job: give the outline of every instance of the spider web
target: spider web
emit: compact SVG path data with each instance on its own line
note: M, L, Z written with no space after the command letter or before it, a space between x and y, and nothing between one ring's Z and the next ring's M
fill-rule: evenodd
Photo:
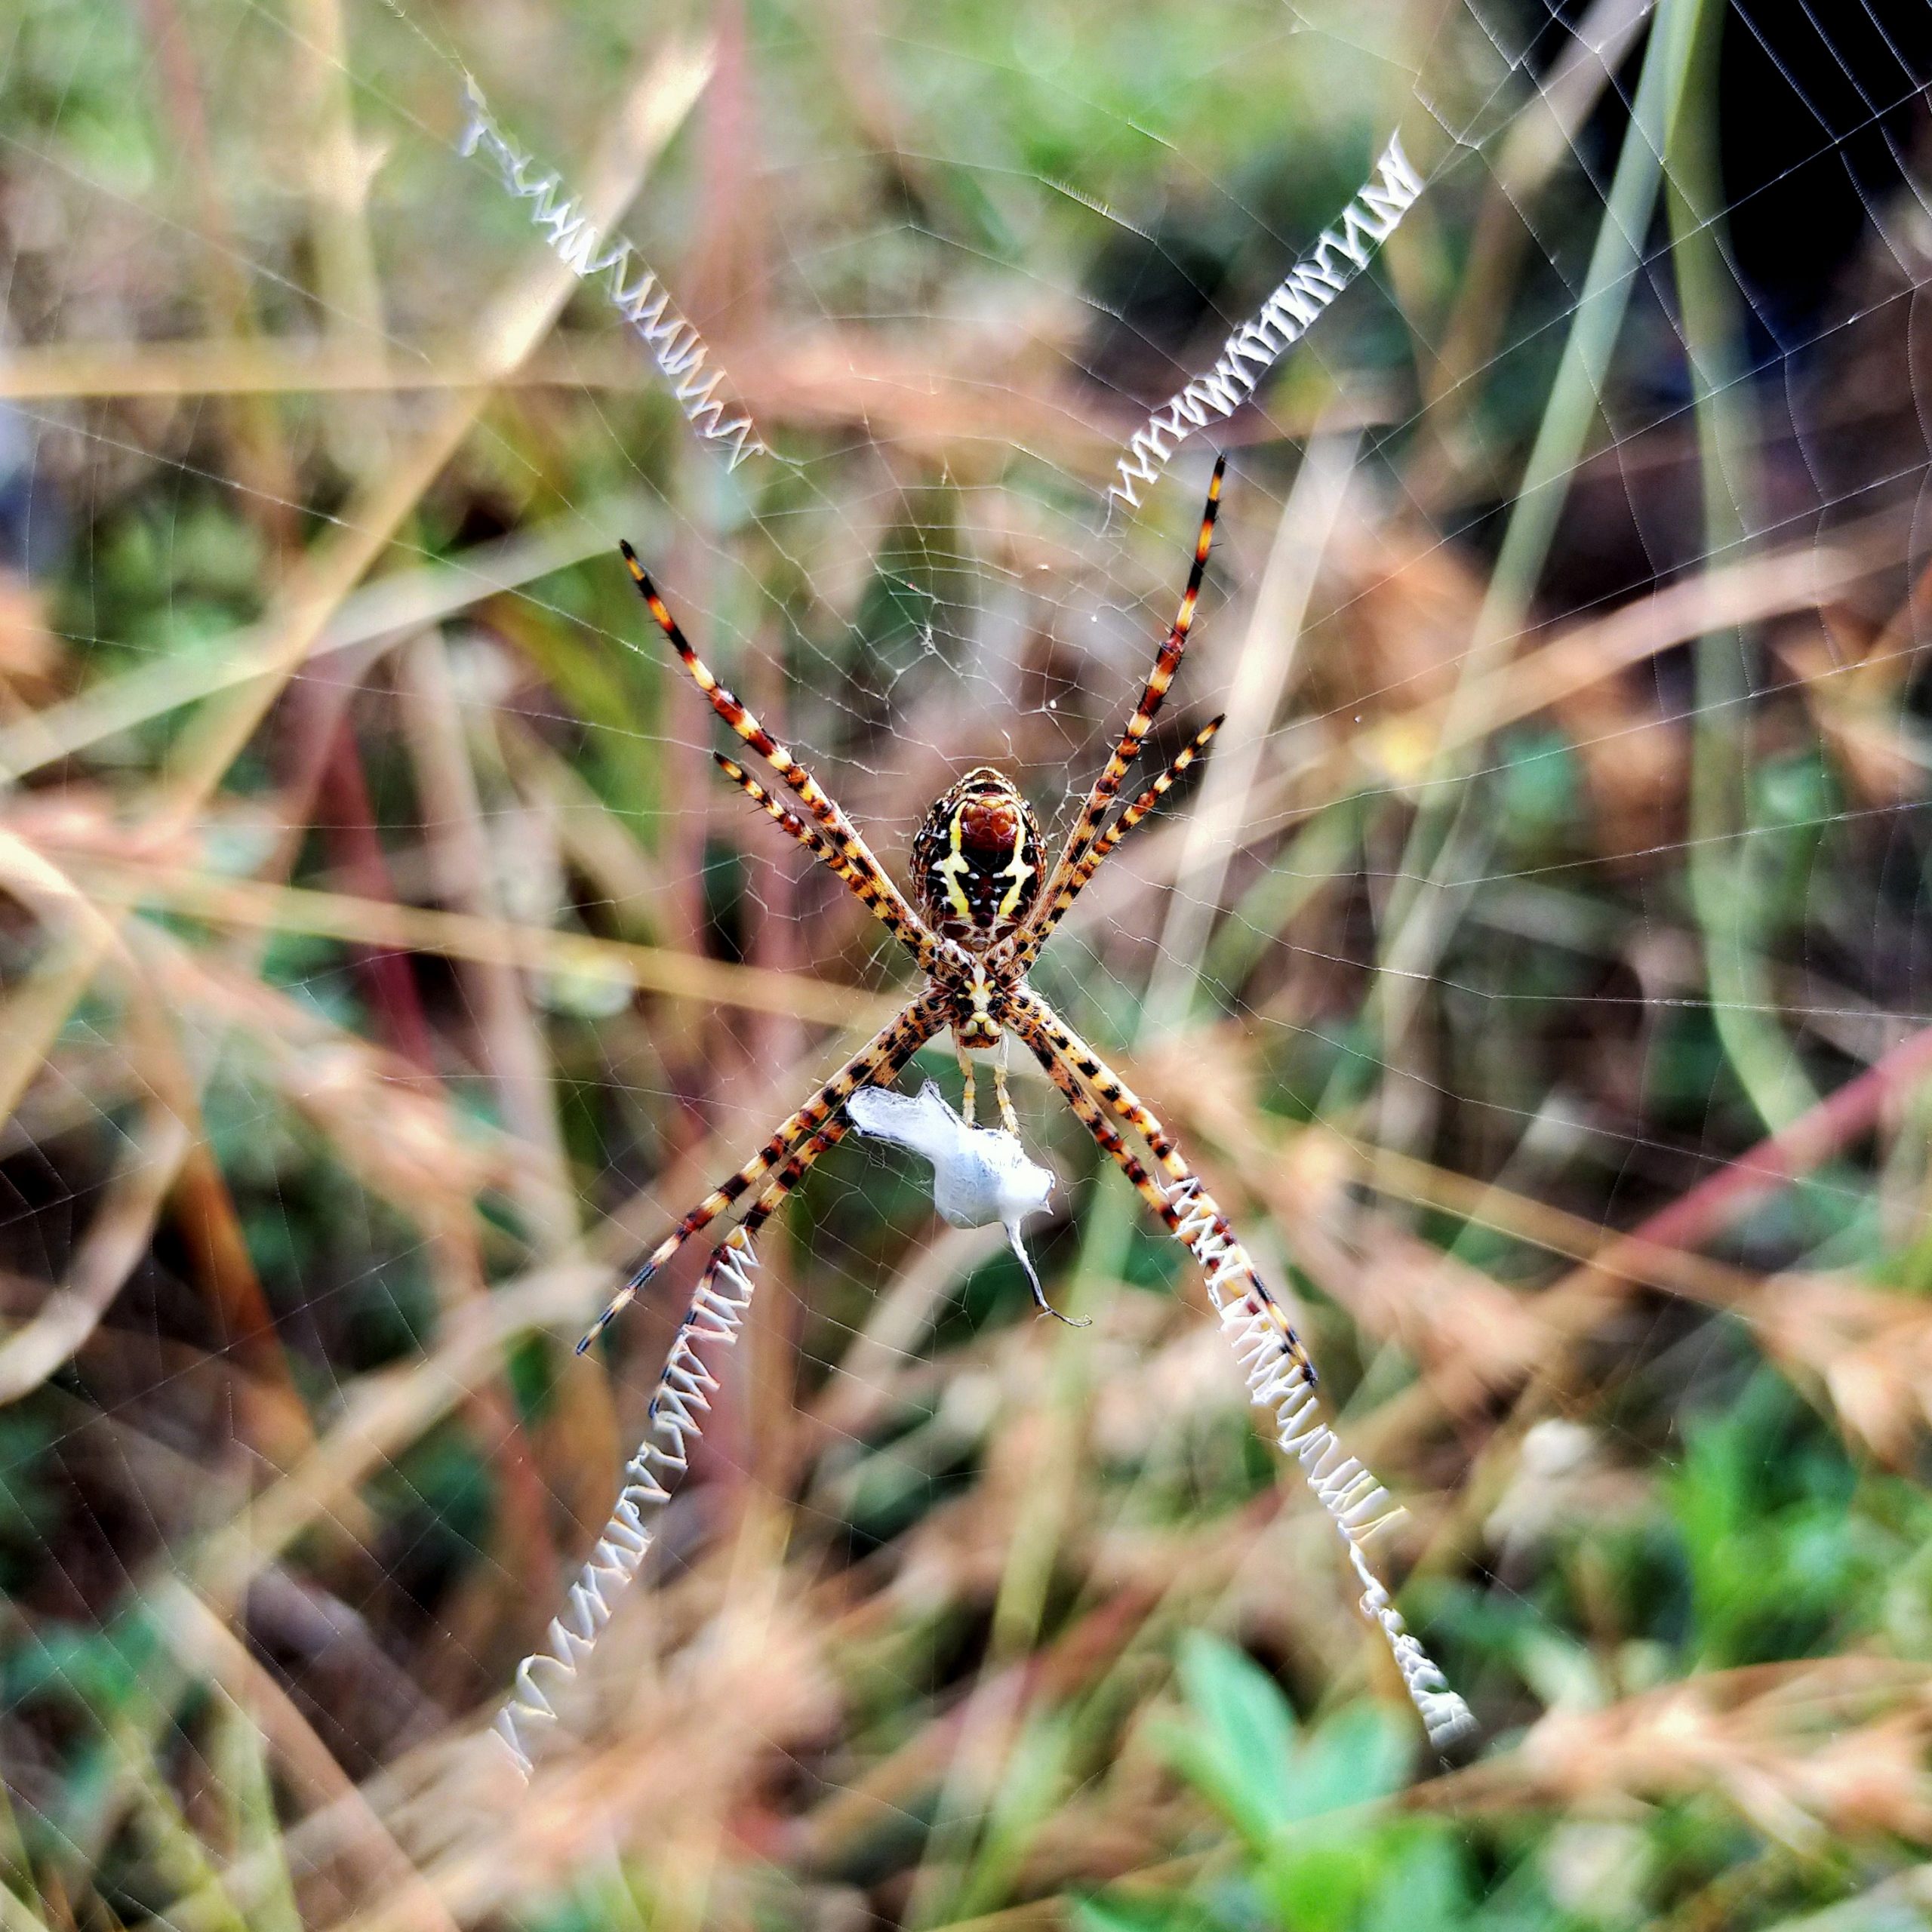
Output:
M0 1850L20 1909L47 1923L964 1923L1032 1900L1091 1900L1064 1923L1293 1923L1217 1751L1277 1747L1238 1674L1257 1657L1301 1715L1294 1763L1338 1813L1418 1781L1408 1821L1334 1829L1375 1866L1376 1923L1432 1872L1443 1922L1633 1921L1730 1885L1764 1922L1878 1885L1927 1837L1909 1751L1875 1794L1814 1769L1874 1761L1924 1721L1920 392L1930 12L1918 5L611 11L32 2L0 38ZM1219 711L1206 767L1107 863L1032 983L1133 1077L1282 1288L1324 1373L1333 1418L1408 1506L1375 1544L1484 1734L1466 1769L1416 1750L1333 1529L1249 1420L1195 1274L1045 1082L1015 1057L1029 1152L1060 1177L1029 1239L1055 1304L1094 1325L1037 1324L1001 1232L946 1229L922 1169L857 1137L834 1149L759 1242L759 1287L641 1581L558 1699L527 1792L482 1734L602 1521L697 1267L697 1243L614 1330L608 1358L569 1343L668 1223L756 1146L910 991L890 940L712 768L711 715L675 670L617 561L626 537L723 678L803 757L901 880L927 804L971 765L1010 771L1063 833L1118 734L1183 581L1209 466L1231 459L1208 589L1140 783ZM1209 410L1124 497L1109 487L1159 411L1209 373L1399 141L1421 192L1238 408ZM1705 1861L1693 1878L1640 1829L1577 1817L1666 1798L1688 1807ZM1751 1537L1788 1524L1839 1594ZM1862 1848L1857 1875L1792 1876L1819 1844Z

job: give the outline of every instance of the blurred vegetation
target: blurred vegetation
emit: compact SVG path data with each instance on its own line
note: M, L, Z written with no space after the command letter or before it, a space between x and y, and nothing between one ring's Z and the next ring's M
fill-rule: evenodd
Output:
M1932 1920L1930 612L1918 526L1929 8L1527 5L407 7L29 0L0 28L0 1920L7 1928L1078 1928L1078 1932L1887 1931ZM900 971L875 927L716 780L698 697L643 633L620 535L649 560L700 643L900 867L927 801L970 762L1015 770L1044 814L1067 813L1117 729L1168 617L1199 502L1192 448L1134 519L1100 522L1114 454L1151 405L1208 365L1400 127L1432 177L1383 257L1226 426L1233 472L1204 615L1150 753L1158 761L1245 693L1205 774L1103 874L1035 983L1160 1108L1275 1278L1286 1281L1348 1445L1397 1488L1408 1514L1377 1543L1431 1654L1476 1709L1481 1734L1451 1763L1424 1746L1330 1525L1258 1433L1196 1280L1042 1081L1016 1080L1028 1141L1064 1184L1029 1238L1056 1304L1095 1317L1061 1333L1032 1318L998 1232L946 1229L912 1165L851 1141L764 1236L756 1308L642 1583L570 1693L526 1791L485 1727L603 1522L697 1257L654 1285L604 1353L569 1346L644 1244L742 1156L878 1023ZM591 285L577 286L488 171L459 159L460 59L518 139L577 185L600 181L783 459L726 473Z

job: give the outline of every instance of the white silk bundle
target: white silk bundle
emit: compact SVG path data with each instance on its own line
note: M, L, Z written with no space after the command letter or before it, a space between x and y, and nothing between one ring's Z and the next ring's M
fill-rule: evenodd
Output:
M937 1085L928 1081L915 1097L878 1087L863 1088L846 1102L845 1112L862 1134L906 1146L931 1164L934 1208L954 1227L1003 1226L1042 1309L1050 1307L1021 1236L1021 1223L1047 1206L1055 1177L1030 1159L1012 1133L971 1127L952 1109Z

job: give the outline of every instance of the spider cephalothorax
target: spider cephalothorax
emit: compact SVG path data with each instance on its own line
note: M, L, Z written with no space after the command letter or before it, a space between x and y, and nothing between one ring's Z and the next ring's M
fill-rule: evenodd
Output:
M1025 924L1041 885L1041 834L1035 813L1011 780L992 767L980 766L968 773L930 808L913 841L915 904L936 934L980 952Z

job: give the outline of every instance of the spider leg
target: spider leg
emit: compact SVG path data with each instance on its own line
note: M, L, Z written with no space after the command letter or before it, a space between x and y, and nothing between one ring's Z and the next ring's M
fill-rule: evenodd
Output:
M855 866L816 826L807 823L776 798L740 765L722 752L713 752L714 759L728 777L740 787L777 823L841 878L876 918L907 948L924 971L932 974L940 964L940 945L888 876Z
M625 1468L623 1484L604 1531L570 1589L567 1608L550 1623L547 1647L525 1659L516 1672L515 1687L494 1727L528 1777L531 1764L525 1734L540 1722L555 1721L558 1712L539 1676L573 1679L613 1613L612 1594L635 1579L655 1540L655 1526L645 1515L669 1503L672 1486L688 1469L688 1441L699 1436L719 1384L711 1351L734 1341L749 1309L758 1261L752 1239L823 1152L844 1135L844 1124L834 1115L795 1151L744 1218L712 1251L669 1347L651 1397L644 1438Z
M1173 1137L1118 1074L1036 993L1023 986L1008 991L1002 1017L1025 1041L1030 1032L1044 1038L1112 1112L1145 1140L1164 1172L1177 1183L1194 1178Z
M963 1082L961 1116L965 1125L970 1128L974 1125L976 1113L976 1072L971 1057L958 1041L956 1032L954 1037L955 1053Z
M1004 1003L1000 1018L1034 1054L1088 1129L1201 1266L1210 1297L1242 1367L1251 1401L1267 1411L1278 1447L1299 1463L1303 1479L1342 1537L1362 1592L1358 1604L1364 1616L1380 1626L1405 1687L1433 1743L1442 1747L1475 1727L1472 1712L1407 1626L1364 1550L1364 1540L1397 1511L1388 1492L1321 1419L1314 1370L1279 1304L1265 1287L1227 1221L1164 1131L1137 1100L1137 1130L1159 1134L1163 1170L1180 1177L1164 1189L1128 1149L1082 1081L1097 1078L1131 1100L1115 1076L1036 999L1020 995Z
M762 1193L721 1247L721 1250L736 1240L746 1247L799 1185L812 1164L849 1131L845 1119L836 1114L827 1118L816 1132L796 1146L789 1158L767 1184Z
M1097 836L1106 810L1118 792L1164 700L1185 648L1194 615L1219 509L1226 457L1217 459L1209 490L1189 580L1174 622L1161 648L1140 701L1120 740L1097 780L1037 903L1039 906L1051 906Z
M1201 757L1226 718L1223 713L1209 721L1146 789L1105 829L1068 875L1054 900L1034 925L1022 929L1012 942L1012 956L1023 973L1032 964L1048 938L1112 851L1156 808L1178 780Z
M718 1384L695 1354L694 1346L735 1331L741 1321L752 1291L749 1271L758 1265L752 1244L763 1226L798 1186L817 1158L844 1135L845 1124L835 1115L796 1146L743 1217L712 1253L675 1336L649 1410L650 1420L660 1437L671 1431L675 1438L668 1448L657 1451L657 1459L680 1469L685 1466L682 1437L698 1432L699 1425L691 1411L708 1408L708 1395ZM721 1278L728 1285L724 1292L718 1287Z
M789 749L778 743L737 696L719 682L688 641L627 541L620 546L630 573L654 619L718 715L744 741L760 754L796 795L853 872L869 877L884 897L903 902L878 860L841 808L828 796Z
M1314 1366L1281 1305L1267 1287L1229 1221L1166 1129L1113 1070L1037 995L1021 989L1005 995L1001 1019L1035 1055L1094 1136L1201 1268L1214 1305L1226 1316L1232 1307L1267 1324L1291 1375L1300 1375L1312 1388L1318 1380ZM1098 1112L1086 1088L1145 1140L1169 1183L1164 1187L1146 1173L1121 1143L1118 1134ZM1081 1089L1085 1107L1074 1097Z
M1148 1206L1178 1238L1182 1217L1159 1184L1152 1177L1069 1066L1056 1052L1051 1042L1016 1017L1009 1023L1105 1153L1115 1161Z
M1170 1195L1148 1172L1050 1041L1016 1019L1008 1020L1103 1151L1122 1170L1130 1183L1174 1238L1192 1252L1208 1275L1217 1310L1225 1307L1216 1288L1217 1276L1195 1239L1195 1231L1177 1198L1192 1204L1190 1196ZM1286 1323L1276 1319L1270 1326L1281 1330L1291 1355L1291 1373L1299 1372L1312 1388L1315 1379L1312 1365ZM1278 1306L1251 1272L1252 1285L1260 1295L1245 1305L1244 1312L1259 1315L1264 1307L1278 1312Z
M1008 1084L1008 1036L1003 1031L995 1067L995 1097L1004 1129L1016 1140L1020 1139L1020 1124L1011 1101Z
M943 1017L922 998L915 1001L785 1122L759 1152L686 1214L615 1296L577 1346L582 1353L652 1277L681 1247L769 1174L801 1141L816 1134L859 1087L891 1078L943 1024Z

